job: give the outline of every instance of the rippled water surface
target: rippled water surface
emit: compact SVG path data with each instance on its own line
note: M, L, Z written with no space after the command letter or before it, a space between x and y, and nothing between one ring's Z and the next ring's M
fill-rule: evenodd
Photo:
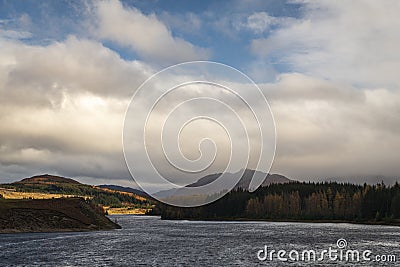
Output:
M268 222L209 222L165 221L155 217L125 216L111 216L124 228L120 230L79 233L46 233L24 234L0 234L0 266L255 266L259 265L270 266L328 266L332 265L339 266L347 265L352 266L400 266L400 227L341 224L280 223ZM325 260L318 263L313 261L303 262L290 261L284 263L277 260L271 261L260 261L257 257L257 252L266 245L271 249L279 250L283 249L288 251L293 250L301 251L307 249L322 250L331 247L336 249L336 241L340 238L346 239L348 249L356 249L360 251L371 250L374 255L395 255L397 263L383 263L371 262L353 263Z

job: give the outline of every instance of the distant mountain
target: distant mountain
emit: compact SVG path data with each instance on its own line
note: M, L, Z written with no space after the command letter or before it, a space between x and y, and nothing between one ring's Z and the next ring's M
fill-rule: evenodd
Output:
M256 171L259 173L257 174L265 175L265 179L261 186L267 186L271 184L284 183L288 183L294 181L282 175L276 174L268 174ZM243 174L241 178L234 188L235 189L242 188L240 189L248 190L249 186L255 170L246 169ZM186 185L186 187L198 187L206 185L213 182L218 179L221 175L221 173L217 173L215 174L211 174L203 177L193 183ZM175 195L175 196L180 195L179 189L174 188L167 190L163 190L156 193L155 196L159 198L166 198ZM237 174L229 174L233 177Z
M116 191L131 193L148 198L149 196L148 194L138 189L135 189L130 187L126 187L115 185L98 185L97 187L101 188L105 189L104 188Z
M14 183L19 184L51 184L60 183L71 184L80 185L81 183L75 180L68 178L53 175L45 174L43 175L39 175L28 178L23 179L20 181Z
M154 194L154 196L158 197L159 198L166 198L171 196L175 194L179 189L175 188L170 188L172 189L162 190Z
M252 178L254 174L254 172L256 172L260 173L266 177L264 181L261 185L262 186L267 186L271 184L278 183L288 183L293 180L291 180L284 176L277 174L268 174L260 172L254 170L246 169L243 174L241 179L239 181L234 188L235 189L241 188L244 189L248 189ZM221 174L222 173L219 173L215 174L211 174L199 179L199 180L194 183L188 185L185 187L197 187L206 185L216 180Z

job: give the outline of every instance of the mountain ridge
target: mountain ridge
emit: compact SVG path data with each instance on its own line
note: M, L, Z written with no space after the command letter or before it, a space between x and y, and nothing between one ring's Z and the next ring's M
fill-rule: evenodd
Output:
M296 180L290 179L282 175L278 174L273 174L265 173L250 169L246 169L243 173L242 177L233 189L237 189L242 188L240 189L248 190L250 183L251 179L255 171L262 175L265 175L265 178L263 182L260 186L261 187L276 183L289 183ZM223 173L216 173L214 174L210 174L203 177L199 179L195 182L187 185L184 187L198 187L206 185L213 182L218 179L218 177ZM166 190L162 190L154 194L156 197L163 198L169 197L175 195L179 195L179 188L174 188ZM233 176L238 173L227 173Z
M106 188L112 190L129 193L132 193L140 196L147 197L147 198L150 197L149 195L141 190L130 187L128 187L117 185L104 184L102 185L98 185L95 187L104 188L102 189Z
M259 186L268 186L269 184L276 183L287 183L294 180L292 180L282 175L278 174L263 173L255 170L245 169L241 179L239 181L235 186L234 189L236 189L240 188L245 189L249 188L250 182L252 177L255 172L257 172L263 175L265 175L265 179L261 185ZM215 173L217 174L212 174L205 176L201 178L195 182L188 185L185 187L194 187L203 186L207 184L215 181L223 173Z
M41 183L46 184L57 183L76 184L76 185L81 184L83 184L73 179L55 175L45 174L41 174L43 175L37 175L27 178L23 178L22 180L14 182L14 183L19 184L36 184Z

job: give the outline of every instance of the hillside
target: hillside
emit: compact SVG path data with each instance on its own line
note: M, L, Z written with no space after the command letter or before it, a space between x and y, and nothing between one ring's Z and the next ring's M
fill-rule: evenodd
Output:
M22 180L14 183L19 184L27 184L25 185L34 184L55 184L62 183L80 185L81 183L75 180L68 178L53 175L45 174L44 175L40 175L22 179Z
M16 200L0 199L0 233L35 232L58 232L104 230L118 229L120 226L113 222L105 216L101 208L94 204L90 201L86 201L81 198L65 198L63 199L29 200Z
M121 192L132 193L146 198L150 198L150 196L146 193L138 189L133 188L129 187L125 187L116 185L98 185L97 187L104 189L108 189Z
M121 208L127 208L130 212L142 214L152 206L152 202L145 197L134 193L115 190L108 188L103 188L84 184L69 178L45 174L23 179L20 181L9 184L0 184L0 195L7 199L46 199L72 197L81 197L86 199L90 199L96 204L103 206L107 211L111 209L117 208L121 211Z

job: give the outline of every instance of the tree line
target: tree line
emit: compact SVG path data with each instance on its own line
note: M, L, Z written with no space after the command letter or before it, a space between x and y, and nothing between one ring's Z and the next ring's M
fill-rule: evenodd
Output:
M357 185L348 183L326 182L322 183L308 182L293 182L285 184L272 184L266 187L262 187L252 193L239 189L230 192L215 202L198 208L180 208L159 203L152 212L159 214L165 219L243 219L288 220L321 220L359 222L386 222L391 223L400 221L400 187L398 183L392 186L386 186L383 182L375 185Z

